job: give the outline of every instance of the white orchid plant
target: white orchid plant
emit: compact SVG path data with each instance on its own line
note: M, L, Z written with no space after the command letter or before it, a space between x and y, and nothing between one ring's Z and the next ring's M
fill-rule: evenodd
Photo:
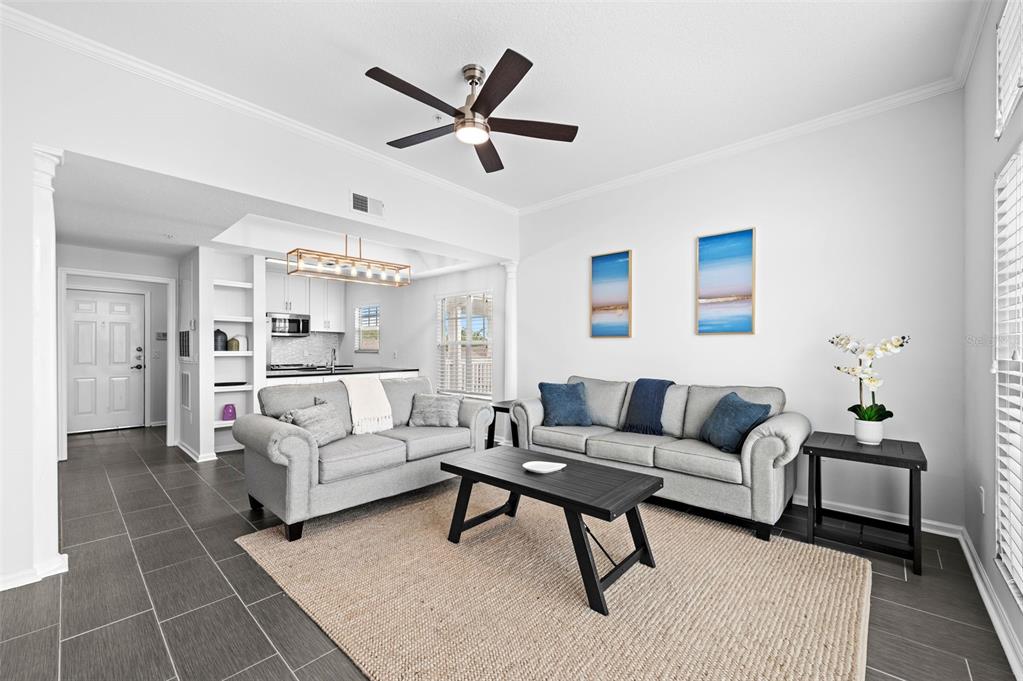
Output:
M872 366L875 359L900 353L908 344L911 338L907 335L893 336L882 340L874 345L844 334L831 337L828 342L840 350L856 356L859 364L852 366L835 366L836 370L856 378L859 385L859 403L847 408L861 421L883 421L895 415L882 404L876 402L876 391L885 383ZM870 392L870 403L868 404L865 397L866 392Z

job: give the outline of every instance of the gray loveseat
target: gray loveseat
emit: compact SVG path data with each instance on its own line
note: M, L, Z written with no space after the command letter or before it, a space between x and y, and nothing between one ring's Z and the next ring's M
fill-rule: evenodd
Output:
M663 437L619 431L625 421L633 383L571 376L568 382L584 382L592 426L543 426L544 411L539 397L515 401L511 416L517 427L520 446L537 451L658 475L664 479L664 486L656 496L754 521L757 537L767 540L795 489L795 459L811 428L808 419L799 413L784 411L785 397L783 390L772 387L674 385L668 389L661 416ZM733 391L747 401L771 405L770 417L750 432L739 453L728 454L698 439L701 427L722 396Z
M283 520L289 542L301 537L302 521L422 487L453 477L441 471L438 462L469 452L483 450L494 413L488 402L466 399L461 402L458 428L408 426L414 394L434 392L428 377L385 379L381 380L391 406L394 428L377 433L353 435L348 393L343 382L302 385L282 385L263 388L258 395L262 413L240 416L232 427L235 439L244 445L244 464L252 509L266 507ZM288 410L313 406L315 397L341 405L342 419L348 436L320 447L306 429L278 420Z

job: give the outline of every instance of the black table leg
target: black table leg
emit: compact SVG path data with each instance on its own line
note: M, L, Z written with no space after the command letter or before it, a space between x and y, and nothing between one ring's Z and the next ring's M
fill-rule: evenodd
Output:
M510 517L515 517L520 498L520 494L512 492L514 493L510 493L507 505L506 515Z
M816 459L815 474L815 494L814 498L815 510L815 521L817 525L823 524L822 485L822 466L823 460L818 457L811 457Z
M922 574L922 544L921 517L921 471L917 469L910 469L910 542L912 546L913 558L913 572L917 575Z
M818 457L811 455L807 457L809 466L808 479L807 508L807 524L806 539L807 543L813 544L816 520L815 517L815 510L817 495L818 465Z
M645 531L638 506L627 511L627 519L635 547L641 554L639 561L645 565L654 568L655 564L654 558Z
M459 543L465 517L474 481L462 477L449 531L448 540L453 543Z
M517 447L519 446L519 438L517 426L511 419L510 412L509 415L509 422L511 430L512 436L512 446Z
M495 446L496 420L496 413L495 418L488 427L488 431L486 444L486 448L489 449L493 448Z
M568 509L564 509L565 514L580 570L590 608L606 616L608 611L600 583L591 549L585 534L584 526L580 513Z

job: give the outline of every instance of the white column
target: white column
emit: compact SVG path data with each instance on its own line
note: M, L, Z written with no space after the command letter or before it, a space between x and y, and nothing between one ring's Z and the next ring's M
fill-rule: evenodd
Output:
M506 261L502 263L506 271L505 300L505 311L504 386L504 399L512 399L518 397L517 382L518 361L517 338L517 261Z
M31 358L33 383L29 389L32 408L31 432L32 480L24 482L32 488L31 518L33 566L36 580L67 570L67 556L59 553L58 532L58 492L57 469L59 418L57 380L57 318L55 217L53 199L53 179L63 159L63 150L36 145L34 153L32 243L30 285L27 294L32 297L31 335L34 347Z

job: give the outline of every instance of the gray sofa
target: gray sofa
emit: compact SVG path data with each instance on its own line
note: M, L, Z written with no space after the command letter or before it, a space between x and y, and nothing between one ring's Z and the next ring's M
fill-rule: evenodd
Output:
M429 485L452 477L440 470L439 463L454 456L485 449L488 428L495 415L488 402L466 399L461 402L458 428L408 426L414 394L434 392L428 377L385 379L381 380L391 406L394 428L378 433L353 435L348 393L342 382L302 385L282 385L263 388L258 395L262 413L240 416L233 426L233 437L244 446L245 471L253 510L265 506L284 521L289 542L301 537L302 521ZM278 420L287 410L312 406L316 397L342 405L342 418L348 436L320 447L306 429Z
M783 390L772 387L674 385L668 389L661 416L663 437L619 431L624 425L633 383L571 376L568 381L586 384L586 399L593 425L588 427L572 426L548 427L543 425L544 411L539 397L515 401L511 413L521 447L659 476L664 479L664 486L656 496L754 521L757 537L767 540L795 489L795 459L811 428L808 419L799 413L784 411L785 397ZM739 453L730 455L698 439L701 427L722 396L733 391L747 401L771 405L770 417L750 432Z

